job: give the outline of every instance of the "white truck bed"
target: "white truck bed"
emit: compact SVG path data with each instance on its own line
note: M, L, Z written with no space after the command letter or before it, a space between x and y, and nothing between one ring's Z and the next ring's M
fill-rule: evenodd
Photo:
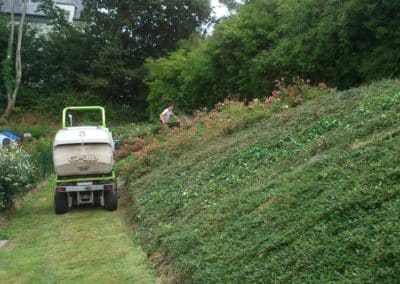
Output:
M59 130L56 135L53 147L53 159L55 171L58 176L84 176L100 174L106 174L111 173L114 162L113 157L114 146L111 134L107 128L90 126L83 127L70 127Z

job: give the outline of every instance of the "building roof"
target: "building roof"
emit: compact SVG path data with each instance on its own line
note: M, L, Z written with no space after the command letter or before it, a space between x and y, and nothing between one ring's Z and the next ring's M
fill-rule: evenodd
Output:
M72 5L76 8L75 12L74 19L79 19L83 8L82 0L55 0L57 1L52 1L56 4ZM38 7L40 3L34 2L31 1L33 0L28 0L27 7L27 15L30 16L46 17L46 16L42 11L38 11ZM12 1L14 0L3 0L2 3L1 11L7 13L11 13L12 9ZM15 0L14 9L14 13L17 14L21 14L22 12L22 5L23 1L21 0Z

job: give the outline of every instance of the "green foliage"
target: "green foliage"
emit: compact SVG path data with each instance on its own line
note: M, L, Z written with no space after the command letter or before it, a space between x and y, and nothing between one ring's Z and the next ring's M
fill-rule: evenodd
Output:
M95 105L101 105L105 106L105 102L97 95L90 92L76 93L78 92L71 91L67 92L54 93L51 97L46 97L40 98L40 104L36 105L35 108L37 111L45 117L55 117L59 119L63 108L67 106ZM56 105L59 107L48 110L49 105Z
M145 123L132 123L121 126L110 127L113 134L113 137L119 140L127 140L147 135L151 132L152 127L153 126Z
M219 0L218 2L225 5L229 10L233 10L237 7L239 6L241 1L233 0Z
M59 126L44 124L37 124L37 120L29 123L27 122L15 124L8 123L4 128L0 128L0 132L6 130L22 138L23 138L25 133L30 133L33 137L28 140L23 139L21 146L22 151L26 153L29 157L29 162L31 166L35 168L35 181L39 180L43 180L54 172L52 154L53 140L56 130Z
M242 282L260 283L321 282L395 282L399 280L400 267L398 263L400 242L397 236L399 217L400 179L399 156L400 146L399 113L399 101L400 81L386 80L368 86L337 93L319 91L320 95L295 108L283 109L276 113L264 110L258 117L229 133L213 136L209 135L241 112L250 113L252 108L222 105L219 112L208 115L200 115L199 119L208 131L201 132L200 123L188 146L184 147L185 140L181 131L159 139L165 141L151 157L167 153L167 158L146 166L148 171L138 178L130 179L129 192L133 201L132 212L137 221L138 233L148 253L171 263L183 281L219 283ZM173 143L177 138L183 140L180 155L173 155Z
M161 112L167 105L169 103L173 101L177 104L176 99L179 95L180 92L179 87L182 83L180 80L180 75L184 67L187 63L187 59L183 50L172 54L169 58L160 58L155 65L155 59L148 59L146 66L149 70L149 73L146 78L150 91L150 95L146 98L150 105L149 110L150 114L154 117L158 117Z
M397 110L400 111L399 107L400 103L400 92L393 95L387 96L383 101L381 105L382 110L388 110L392 108L393 107L397 107Z
M179 50L165 58L150 61L146 83L149 88L148 102L151 116L155 113L154 109L159 109L159 101L178 100L184 110L192 109L212 105L226 96L242 99L264 98L269 96L274 87L273 81L283 76L289 80L298 76L311 80L314 85L321 82L344 89L371 80L400 75L399 63L400 56L396 49L399 43L396 27L400 25L398 14L400 10L400 3L384 1L379 2L352 0L347 2L314 0L305 1L295 0L284 1L270 0L255 0L238 7L235 15L221 21L215 28L213 35L188 50Z
M64 11L58 7L53 4L55 3L51 0L34 0L31 2L35 2L39 3L38 7L38 11L43 12L49 19L54 28L60 31L70 28L71 28L70 24L68 22L65 17Z
M35 139L28 144L24 145L24 148L28 150L31 154L31 158L32 162L38 170L38 179L45 180L49 176L54 173L53 158L53 137L49 137L48 133L47 136Z
M39 139L39 138L52 136L55 132L55 131L54 127L47 125L33 125L26 123L19 123L15 125L7 125L7 127L0 128L0 131L4 128L4 129L13 133L22 138L24 133L31 133L33 138Z
M14 63L12 51L13 51L12 48L8 47L7 55L3 65L3 73L2 71L3 76L4 84L7 94L12 94L14 86L14 72L13 67Z
M177 107L181 111L189 113L201 106L212 108L215 102L224 98L225 94L218 96L212 91L212 86L215 82L213 73L209 71L210 59L206 57L205 43L201 38L193 37L189 40L180 44L185 47L165 57L157 60L153 59L148 59L145 65L147 72L145 80L149 90L147 101L149 105L148 111L151 118L157 118L168 103L173 102Z
M7 97L6 92L11 93L13 89L14 83L14 69L12 57L13 57L13 50L9 43L10 30L8 23L10 18L2 14L0 16L0 56L2 65L2 69L0 81L0 105L4 106L6 105ZM4 111L1 108L0 111Z
M26 192L34 186L36 171L32 163L30 155L15 146L6 148L0 149L0 211L8 208L11 204L13 198Z
M36 92L36 96L38 100L35 105L52 110L48 105L54 105L54 101L62 106L69 101L76 101L78 97L83 97L95 93L98 101L104 101L104 98L95 92L86 91L80 82L80 74L88 74L91 63L89 59L95 55L95 47L86 33L78 28L71 28L62 32L55 29L47 35L39 35L35 37L24 46L24 50L23 62L26 66L24 74L24 83ZM94 99L91 95L87 100ZM30 31L34 35L36 31Z
M179 40L188 38L209 16L210 12L209 1L204 0L192 1L165 1L161 2L145 1L138 3L130 1L97 1L85 1L85 9L83 15L83 21L96 24L90 25L86 33L91 40L95 40L92 50L95 54L88 71L81 78L81 82L87 87L100 93L114 104L128 105L143 111L145 104L146 89L142 82L145 72L142 66L146 57L159 57L175 49ZM106 14L104 10L112 12Z
M142 66L146 57L159 57L176 48L179 40L188 38L195 31L208 19L210 12L209 1L204 0L194 1L165 1L161 2L143 1L138 4L131 1L85 1L85 9L80 20L84 23L72 25L66 22L63 12L49 0L35 0L40 3L39 10L48 16L52 25L51 32L44 34L32 26L26 29L22 48L23 84L17 106L24 110L33 108L43 115L52 116L58 111L53 105L62 107L68 104L99 104L113 107L112 117L123 121L132 113L132 120L146 118L145 111L147 90L142 81L146 72ZM0 45L2 58L6 58L4 44L7 45L8 37L7 20L0 19ZM13 74L11 65L7 62L3 66L3 74L0 83L2 91L10 87L8 76ZM0 102L5 101L4 95L0 97ZM104 10L116 12L105 13Z
M39 8L49 16L54 28L48 35L41 35L31 26L25 31L22 56L23 68L23 85L17 106L24 110L34 108L40 112L51 114L54 105L77 104L94 104L111 105L116 119L125 119L133 113L133 119L144 119L146 106L151 117L156 118L166 103L172 101L185 113L201 107L211 108L216 102L228 97L239 100L268 97L273 89L275 80L283 76L289 81L298 76L311 80L313 84L324 82L342 89L375 79L398 76L400 71L397 28L400 24L398 14L400 6L396 1L377 2L354 0L347 1L295 0L284 1L272 0L244 1L244 5L235 5L236 1L221 1L236 11L233 15L219 21L212 36L199 37L199 31L202 24L209 20L210 10L209 1L143 1L139 3L128 1L85 1L85 8L81 20L86 24L73 26L66 22L60 10L54 7L51 0L36 0L41 4ZM6 59L8 31L6 17L0 19L0 55ZM3 65L3 75L0 81L2 93L11 87L12 66L8 60ZM5 103L5 98L1 95L0 101Z

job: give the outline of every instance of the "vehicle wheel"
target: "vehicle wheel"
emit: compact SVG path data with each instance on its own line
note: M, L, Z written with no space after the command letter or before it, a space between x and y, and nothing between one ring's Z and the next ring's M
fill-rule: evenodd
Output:
M118 198L116 190L105 190L104 193L104 208L110 211L114 211L117 209L118 205Z
M54 196L54 203L55 213L58 214L62 214L67 212L68 210L68 200L67 193L60 192L56 192Z

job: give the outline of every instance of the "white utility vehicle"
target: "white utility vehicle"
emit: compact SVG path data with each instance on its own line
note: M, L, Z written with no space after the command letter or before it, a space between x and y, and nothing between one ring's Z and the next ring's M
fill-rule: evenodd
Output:
M67 107L63 109L62 124L62 129L58 131L55 137L53 147L53 161L56 174L56 180L54 200L55 213L60 214L64 213L74 206L79 206L85 204L96 205L100 205L106 209L112 211L116 210L118 205L117 183L115 174L113 170L114 161L113 156L115 148L114 142L110 131L106 128L105 115L105 111L103 107L95 106L81 106L79 107ZM71 112L99 112L101 116L101 124L94 126L74 126Z

